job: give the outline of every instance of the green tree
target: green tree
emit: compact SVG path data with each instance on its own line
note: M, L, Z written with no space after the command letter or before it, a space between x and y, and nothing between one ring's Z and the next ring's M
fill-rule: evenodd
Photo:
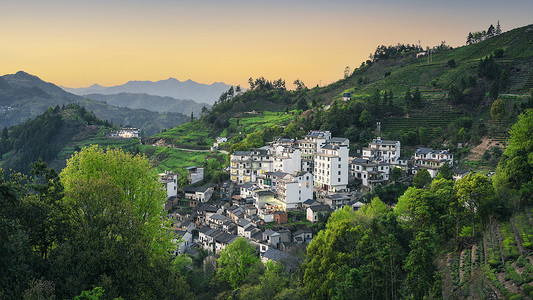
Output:
M411 100L414 106L418 107L422 106L422 99L420 91L418 87L416 87L415 90L412 95L412 99Z
M470 211L472 224L472 236L475 237L475 219L476 211L480 210L485 203L489 202L489 198L494 194L492 185L486 176L478 173L470 173L455 183L454 190L458 198L464 206L465 205Z
M505 103L502 99L497 99L497 100L493 102L490 112L493 119L502 119L506 116L507 112L507 109Z
M436 252L434 238L434 234L430 231L422 231L417 234L415 238L411 243L411 250L405 262L404 267L407 272L407 277L405 282L408 288L409 293L413 296L414 299L423 299L429 294L434 282L434 276L436 269L434 262Z
M517 123L513 125L510 131L510 138L507 146L498 165L496 175L494 179L495 185L498 189L507 189L519 194L523 201L529 201L533 196L533 191L531 188L533 181L533 109L527 109L524 113L520 115Z
M413 184L418 188L423 188L430 183L432 179L430 174L427 170L427 169L422 168L418 170L413 179Z
M397 167L394 167L391 172L391 179L394 183L395 182L400 179L401 179L403 173L401 168Z
M162 225L166 225L166 215L163 207L166 200L166 196L159 182L157 173L151 167L148 161L144 156L125 153L120 149L103 149L97 146L90 146L75 154L67 161L67 165L60 175L66 194L71 194L76 191L76 186L81 182L103 178L107 178L117 187L119 192L117 201L133 206L137 220L143 225L143 235L151 240L152 249L161 253L166 253L170 246L170 236Z
M322 299L333 296L335 286L344 276L341 267L356 259L356 252L353 246L363 235L363 229L361 225L356 223L356 214L352 209L347 206L333 213L329 219L325 230L320 231L316 237L312 240L307 249L307 257L303 267L304 267L303 283L307 291L313 299Z
M452 179L453 175L453 173L450 164L446 161L439 169L439 173L443 178L448 179Z
M239 237L231 244L225 247L220 253L220 257L217 261L219 266L218 268L217 275L222 281L226 282L234 289L236 289L242 285L252 271L260 261L259 257L255 254L255 250L254 246L247 242L245 238Z
M369 111L367 111L366 109L362 111L359 118L359 122L361 123L366 127L367 127L371 124L372 120L372 116Z

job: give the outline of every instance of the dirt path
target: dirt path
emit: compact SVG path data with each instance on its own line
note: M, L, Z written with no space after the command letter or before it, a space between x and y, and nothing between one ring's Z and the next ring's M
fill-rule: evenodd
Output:
M487 137L482 138L482 139L480 144L470 150L470 153L464 159L464 160L471 161L476 161L481 159L486 150L490 149L490 148L495 146L504 149L504 145L502 145L500 141L495 141Z

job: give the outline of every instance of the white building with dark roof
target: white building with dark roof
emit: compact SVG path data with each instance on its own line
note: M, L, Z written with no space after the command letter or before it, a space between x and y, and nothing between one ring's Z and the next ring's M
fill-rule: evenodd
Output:
M163 183L167 196L167 198L169 198L177 196L177 190L178 182L177 184L178 176L178 175L172 172L166 171L163 173L159 174L159 182Z
M397 161L400 157L400 142L398 141L381 140L381 138L377 136L365 149L363 147L362 158L377 162L386 162L390 164L397 164Z
M433 179L438 173L439 169L447 162L452 168L453 164L453 154L450 153L449 150L435 150L431 148L425 148L421 147L416 150L414 157L414 163L415 169L413 172L415 175L417 170L422 168L427 169Z
M344 144L339 144L337 145L328 143L321 148L319 152L315 154L314 163L314 185L320 189L330 192L343 192L347 190L349 165L349 158L348 154L349 150L348 146Z
M300 208L302 207L302 203L308 199L313 199L313 174L306 172L295 172L292 174L287 174L281 178L277 184L276 189L277 198L284 203L284 210L291 209Z
M327 131L320 131L314 130L309 132L302 140L297 140L298 146L302 150L301 159L301 170L303 171L314 172L314 156L321 148L327 142L331 139L331 132Z

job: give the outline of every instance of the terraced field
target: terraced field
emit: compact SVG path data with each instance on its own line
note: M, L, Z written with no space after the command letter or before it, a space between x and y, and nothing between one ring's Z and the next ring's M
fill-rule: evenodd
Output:
M459 111L452 108L447 102L447 100L439 98L440 99L430 99L426 104L426 106L431 108L424 110L424 113L416 112L408 116L388 118L382 122L382 130L386 133L415 130L419 127L424 127L428 130L428 134L433 138L434 138L445 129L446 129L451 122L463 115Z
M454 255L449 255L441 267L445 296L455 299L533 299L533 258L532 254L533 228L532 210L527 212L515 215L510 221L491 225L486 231L482 240L476 244Z

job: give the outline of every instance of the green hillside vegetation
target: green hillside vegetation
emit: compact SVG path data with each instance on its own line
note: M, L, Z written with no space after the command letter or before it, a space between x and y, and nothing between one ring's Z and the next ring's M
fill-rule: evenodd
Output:
M82 146L103 141L104 132L112 130L112 124L98 119L95 115L84 108L74 104L70 104L66 106L50 108L43 114L18 126L3 129L0 139L0 154L2 166L6 170L11 169L27 173L31 164L40 158L59 170L65 166L65 160Z
M88 99L83 99L78 104L85 107L96 114L100 119L107 120L115 124L123 126L133 126L140 129L147 136L155 134L161 131L163 129L170 128L186 122L190 119L181 113L168 112L164 113L160 113L143 109L133 109L122 107L116 107L99 101Z

